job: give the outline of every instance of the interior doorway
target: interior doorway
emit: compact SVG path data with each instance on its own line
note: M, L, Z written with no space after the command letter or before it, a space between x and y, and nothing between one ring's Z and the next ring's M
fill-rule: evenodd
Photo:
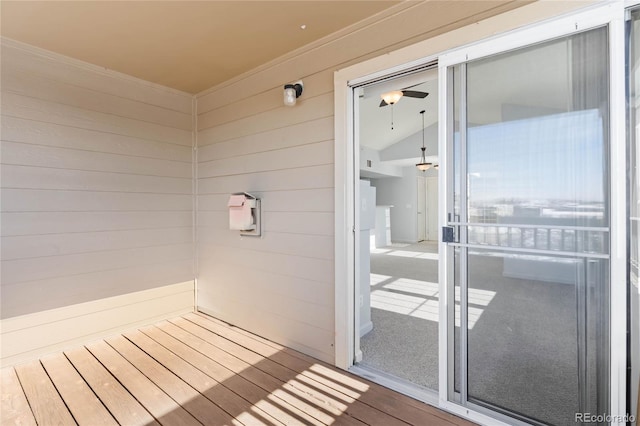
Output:
M438 176L433 176L429 177L417 176L417 187L418 213L417 217L418 229L418 241L431 241L436 242L438 238Z
M356 366L385 382L435 394L438 389L438 322L439 314L437 221L438 209L438 151L438 76L435 66L417 72L356 88L357 116L356 149L359 153L360 243L360 266L355 299L359 315L356 340ZM398 100L388 102L384 97L390 93L402 94ZM416 166L426 162L422 170Z

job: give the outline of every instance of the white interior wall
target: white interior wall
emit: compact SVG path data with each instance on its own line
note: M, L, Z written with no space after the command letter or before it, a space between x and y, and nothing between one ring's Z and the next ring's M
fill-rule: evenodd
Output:
M437 218L437 171L431 170L425 173L413 171L411 166L401 168L404 176L396 178L392 177L370 178L371 186L375 187L378 195L377 205L392 206L390 210L391 222L391 242L404 243L414 243L418 241L419 236L417 212L418 211L417 198L418 186L415 179L420 176L436 180L431 185L431 193L425 190L427 212L425 222L427 240L437 241L438 237Z
M360 148L360 177L365 178L402 177L402 167L380 161L380 151L361 145Z
M422 130L380 151L376 151L365 146L361 146L360 171L361 177L373 177L372 185L376 187L378 192L377 205L391 205L391 241L397 243L416 243L419 239L417 193L418 189L416 177L437 177L438 173L436 169L430 169L424 172L420 172L412 165L402 167L398 165L398 161L402 164L418 162L421 154L420 149L422 145ZM434 161L438 154L437 134L438 124L435 123L425 129L425 144L428 161ZM367 158L375 158L372 170L364 169L362 153L368 153ZM389 169L396 173L390 173Z
M384 162L414 158L416 161L420 159L423 135L421 130L401 140L394 144L379 151L380 160ZM428 161L430 157L437 157L438 153L438 122L426 127L424 132L425 148L425 153Z
M391 242L396 243L414 243L418 241L417 215L418 208L417 203L417 180L418 172L415 166L407 166L402 168L403 176L400 178L390 178L376 179L372 180L372 185L376 187L377 201L377 205L391 205L390 215L391 223Z
M193 197L192 191L192 96L111 72L3 39L1 55L2 116L1 177L2 238L1 309L3 319L184 282L194 279L192 232Z

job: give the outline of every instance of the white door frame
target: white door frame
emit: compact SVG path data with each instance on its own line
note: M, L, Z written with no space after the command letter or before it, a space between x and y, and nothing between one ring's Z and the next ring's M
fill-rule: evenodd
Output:
M428 216L427 201L427 178L423 176L416 176L416 184L417 188L416 197L417 217L416 215L417 227L417 241L426 241L428 238L428 233L427 220ZM421 234L421 228L422 227L423 231ZM421 196L422 198L422 204L421 201Z
M439 234L438 229L437 218L439 210L438 199L438 194L436 193L435 208L435 212L433 216L436 220L436 228L435 232L430 232L430 224L432 221L432 214L434 211L430 206L429 200L433 193L429 189L429 183L435 181L436 188L439 188L439 180L438 176L429 176L425 178L426 180L426 195L427 209L426 226L427 230L426 232L428 241L437 241ZM437 189L436 192L439 192Z
M447 160L446 132L447 112L445 71L448 65L524 46L539 41L570 34L578 30L609 24L611 132L610 136L611 256L611 336L611 415L624 416L625 407L626 374L626 209L614 207L626 205L625 168L614 165L625 164L625 137L624 2L616 1L576 11L582 5L571 2L537 2L362 63L337 71L334 76L335 102L335 365L346 370L354 364L355 325L354 282L357 273L354 259L357 204L354 200L358 169L354 160L354 120L353 87L364 83L438 60L440 69L439 84L439 154L440 158L439 223L445 223L447 206L446 191L450 181L446 168ZM445 256L441 256L439 268L440 297L439 362L439 407L480 423L496 425L496 419L448 400L447 311L446 307L448 275ZM444 244L440 243L440 253L445 254ZM551 20L540 24L531 24L545 19ZM568 12L567 16L553 18Z

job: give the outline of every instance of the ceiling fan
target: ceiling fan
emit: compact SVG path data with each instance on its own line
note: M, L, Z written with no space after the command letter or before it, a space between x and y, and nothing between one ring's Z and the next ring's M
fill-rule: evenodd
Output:
M423 99L428 96L427 92L408 90L410 88L414 86L409 87L401 90L388 92L381 94L382 101L378 107L383 107L391 104L391 130L394 130L393 111L393 105L395 104L404 96Z
M379 107L383 107L388 105L392 105L398 102L403 96L422 99L428 96L429 93L425 92L403 89L403 90L387 92L381 95L382 100Z

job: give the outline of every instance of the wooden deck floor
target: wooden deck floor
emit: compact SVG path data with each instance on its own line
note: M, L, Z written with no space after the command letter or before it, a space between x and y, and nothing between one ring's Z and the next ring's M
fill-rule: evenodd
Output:
M188 315L14 367L2 370L1 424L46 425L159 425L323 425L334 424L357 425L469 425L464 420L325 364L314 359L201 314Z

